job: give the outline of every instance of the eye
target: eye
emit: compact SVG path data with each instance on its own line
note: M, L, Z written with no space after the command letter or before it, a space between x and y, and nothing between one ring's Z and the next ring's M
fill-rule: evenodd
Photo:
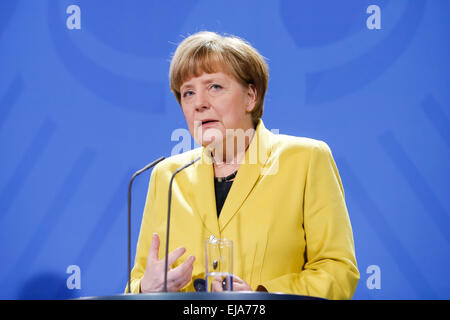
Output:
M221 85L217 84L213 84L209 87L212 89L216 91L217 91L223 88Z
M188 90L186 91L181 95L185 98L186 97L187 97L191 96L195 93L191 90Z

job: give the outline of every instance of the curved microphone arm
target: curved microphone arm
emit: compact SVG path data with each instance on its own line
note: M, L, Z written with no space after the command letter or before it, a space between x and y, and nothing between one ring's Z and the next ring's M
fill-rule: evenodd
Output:
M165 259L164 285L164 287L163 292L167 292L167 282L168 264L168 260L169 238L170 224L171 208L172 186L175 175L193 164L197 161L201 159L201 155L190 162L177 169L172 175L169 186L168 201L168 212L167 219L166 238Z
M158 158L158 159L147 165L143 168L134 173L129 183L128 192L128 280L127 293L131 293L131 194L132 184L134 180L137 176L153 167L160 162L166 158L162 157Z

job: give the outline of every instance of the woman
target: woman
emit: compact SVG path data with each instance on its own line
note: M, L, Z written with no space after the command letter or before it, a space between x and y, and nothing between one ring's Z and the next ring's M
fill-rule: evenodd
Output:
M212 237L234 240L234 292L255 290L306 295L335 299L347 299L353 296L359 276L355 256L352 231L345 203L342 184L329 148L324 142L311 139L273 134L265 128L262 119L264 99L268 83L268 68L262 56L246 42L236 37L226 37L210 32L198 32L182 41L172 58L169 75L171 88L183 111L190 133L202 147L168 158L155 167L152 174L138 242L135 263L132 273L131 291L135 293L161 291L163 287L166 218L168 198L167 190L172 173L182 165L201 155L201 160L179 173L174 180L172 199L171 237L169 247L168 291L194 291L193 280L205 277L204 240ZM221 291L221 286L216 284L215 289Z

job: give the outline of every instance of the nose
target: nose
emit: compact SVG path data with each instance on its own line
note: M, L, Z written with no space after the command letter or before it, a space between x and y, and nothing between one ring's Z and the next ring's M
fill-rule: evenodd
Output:
M208 98L207 93L201 90L200 90L196 92L195 97L195 103L194 101L195 110L198 112L204 111L205 109L209 109L210 106Z

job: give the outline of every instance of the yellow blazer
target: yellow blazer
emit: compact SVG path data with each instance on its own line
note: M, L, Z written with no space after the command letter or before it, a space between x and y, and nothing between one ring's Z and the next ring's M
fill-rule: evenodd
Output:
M212 235L217 238L226 238L234 241L234 273L248 283L254 291L260 284L270 291L313 296L331 299L348 299L353 296L359 277L355 255L352 230L345 202L342 184L329 147L321 141L284 135L276 135L266 129L261 119L245 156L245 162L241 164L218 219L217 218L214 187L214 173L209 152L202 147L168 158L157 165L152 172L137 247L135 263L131 276L131 291L137 294L146 265L152 234L158 233L161 240L159 255L160 259L164 257L165 247L169 182L172 174L179 167L201 155L201 160L177 174L173 184L172 209L169 253L182 245L188 250L174 266L181 264L190 254L195 256L192 280L182 291L194 291L193 280L205 277L204 241Z

